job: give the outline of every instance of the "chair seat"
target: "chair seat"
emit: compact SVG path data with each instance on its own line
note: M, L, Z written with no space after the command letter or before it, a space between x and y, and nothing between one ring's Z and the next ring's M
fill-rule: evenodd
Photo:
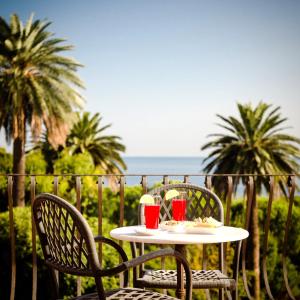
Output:
M155 292L137 288L122 288L120 289L110 290L110 291L106 293L106 300L143 300L143 299L148 300L154 299L157 300L179 300L175 298L167 295L165 295ZM92 294L89 294L74 298L71 299L73 300L99 300L97 292Z
M234 279L230 278L218 270L192 270L192 280L193 288L203 289L214 288L224 288L235 289L236 285ZM143 276L137 279L136 286L141 287L164 288L176 288L177 284L177 270L145 270Z

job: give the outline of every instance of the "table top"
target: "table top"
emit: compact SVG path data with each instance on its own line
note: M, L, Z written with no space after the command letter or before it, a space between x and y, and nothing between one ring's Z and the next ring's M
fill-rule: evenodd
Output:
M214 243L229 242L241 240L246 239L249 235L248 231L244 229L235 227L223 226L216 228L216 232L213 234L202 234L180 233L170 232L165 230L157 229L152 235L148 235L142 234L144 226L141 225L137 226L130 226L117 228L113 229L110 233L111 237L116 239L125 241L146 243L163 244L207 244Z

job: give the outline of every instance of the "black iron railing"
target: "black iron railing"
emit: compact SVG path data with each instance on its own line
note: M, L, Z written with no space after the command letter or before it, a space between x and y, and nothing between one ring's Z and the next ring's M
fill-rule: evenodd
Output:
M105 175L83 174L58 174L50 175L36 174L24 175L6 174L0 176L7 179L7 191L9 218L10 250L11 268L7 272L10 276L10 300L15 299L15 293L17 284L16 279L18 270L16 262L16 239L14 225L13 192L14 176L25 176L29 180L30 190L29 188L30 200L29 202L32 207L37 192L36 185L37 179L45 177L51 178L52 182L52 191L38 191L39 192L51 192L60 196L60 181L67 176L73 179L76 197L76 207L80 212L81 208L82 191L86 188L82 183L82 178L88 176L95 179L95 184L97 191L98 227L98 234L103 234L103 219L105 216L103 213L103 190L109 186L104 182L109 182L112 178L117 179L115 188L118 190L119 204L119 216L118 225L123 227L125 218L125 192L127 187L126 180L130 178L131 183L134 177L136 180L136 185L140 185L142 189L142 193L146 193L151 188L148 183L149 179L160 178L161 184L167 184L174 178L186 183L190 182L204 184L208 189L213 189L214 175L200 174L128 174L124 175L120 174ZM288 210L284 231L284 238L282 242L282 279L284 291L280 294L291 299L296 299L289 284L289 275L287 265L287 261L288 251L287 246L293 211L293 207L296 191L296 181L298 175L294 174L283 175L281 174L264 175L269 180L268 205L264 225L261 255L262 288L270 299L276 299L269 281L268 266L268 250L270 231L272 207L275 195L275 190L277 186L277 182L276 178L285 178L287 195L286 198L286 203ZM234 178L242 176L245 180L244 190L245 208L243 215L244 228L250 231L250 224L253 201L256 193L255 188L255 179L257 175L249 174L238 175L234 174L222 174L221 176L225 184L224 192L220 196L225 208L225 225L230 225L230 219L232 204L235 198L233 186ZM37 299L38 278L36 239L36 231L34 226L32 226L32 300ZM253 298L248 284L247 259L247 248L248 242L244 241L242 247L240 271L242 276L245 293L249 299ZM203 266L205 269L208 259L207 248L203 246ZM225 263L224 270L227 270L226 258L229 245L225 244L224 249ZM80 279L77 282L77 294L80 296L81 284ZM102 248L99 246L99 256L102 261Z

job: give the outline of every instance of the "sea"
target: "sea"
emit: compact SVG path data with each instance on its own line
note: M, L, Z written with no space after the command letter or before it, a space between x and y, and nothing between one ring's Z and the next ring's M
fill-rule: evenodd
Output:
M151 175L147 178L148 187L158 182L162 182L163 178L162 174L163 175L180 175L178 176L169 176L169 180L183 180L184 175L191 175L189 174L198 175L203 174L203 168L204 166L203 161L204 157L133 157L123 157L127 167L125 174L129 174L140 175L140 176L126 176L126 185L135 185L140 184L141 176L142 175ZM190 176L190 183L202 185L204 181L204 176ZM154 176L159 175L161 176Z
M168 180L176 180L183 181L185 175L194 175L189 177L189 182L203 187L205 178L203 169L205 165L204 161L204 157L149 157L151 156L140 157L128 156L123 158L127 166L126 174L133 174L138 176L126 176L126 186L140 185L141 181L141 175L147 175L147 186L150 187L157 183L161 183L163 180L163 175L170 175ZM237 188L237 195L242 196L244 192L244 186L240 183ZM300 186L300 177L296 177L297 186ZM262 192L263 195L267 195L267 193L263 187Z
M194 175L189 177L189 182L196 185L204 186L204 182L205 178L203 169L205 165L203 162L204 158L199 156L199 157L131 157L123 157L127 167L125 174L130 174L137 175L139 176L126 176L126 186L131 186L140 185L141 181L141 175L147 175L147 185L149 189L155 184L163 182L163 176L168 174L169 181L184 181L184 175ZM244 188L240 183L237 189L237 195L242 196Z

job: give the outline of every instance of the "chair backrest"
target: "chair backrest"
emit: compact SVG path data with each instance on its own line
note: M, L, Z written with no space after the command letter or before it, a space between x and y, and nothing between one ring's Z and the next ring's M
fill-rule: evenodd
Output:
M217 195L211 191L206 188L195 185L184 183L177 184L169 184L155 189L151 191L152 196L160 195L162 199L160 211L160 221L171 220L172 218L172 201L166 201L164 198L165 193L169 190L174 189L178 191L182 191L186 192L187 198L187 210L186 214L187 220L193 220L196 218L201 217L201 218L210 216L214 218L223 223L224 219L223 206L221 201ZM140 207L139 223L144 225L144 211L143 207Z
M77 275L91 276L95 277L96 272L101 269L92 232L87 222L76 208L63 199L51 194L42 194L36 197L33 206L33 210L35 222L40 239L45 261L47 265L62 272Z

